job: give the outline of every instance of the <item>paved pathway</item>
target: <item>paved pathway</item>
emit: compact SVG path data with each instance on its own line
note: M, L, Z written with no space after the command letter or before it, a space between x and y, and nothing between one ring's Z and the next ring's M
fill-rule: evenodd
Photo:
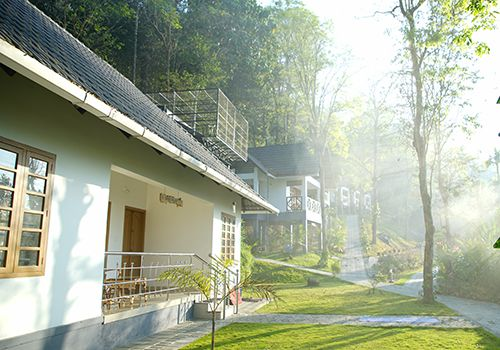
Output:
M399 316L375 316L365 315L361 316L349 315L338 315L290 314L257 314L233 318L233 322L258 323L271 323L294 324L328 324L351 325L357 325L377 327L426 327L451 328L476 328L479 326L462 317L452 316L411 316L407 315Z
M418 272L413 275L406 283L402 285L398 285L389 283L381 283L378 288L391 292L396 293L407 296L414 297L420 297L419 293L422 291L423 277L423 272Z
M442 295L438 295L437 300L458 313L477 323L500 338L500 305L496 304L449 296ZM367 280L364 263L365 259L359 259L360 253L362 256L361 244L358 221L356 216L348 216L346 221L347 225L347 238L345 256L342 262L342 266L341 273L338 277L344 280L361 285L367 285ZM419 294L422 289L423 277L422 271L415 274L403 285L396 285L387 283L381 284L377 287L383 290L412 297L419 297Z
M438 295L437 300L462 315L476 322L486 329L494 334L498 337L500 337L500 305L492 303L478 301L450 296Z
M366 272L360 236L358 216L356 215L350 215L346 217L347 237L345 251L341 263L341 272L338 277L341 279L354 283L366 286L370 286Z
M437 300L458 313L477 323L497 336L500 337L500 305L493 303L484 302L444 295L438 295ZM386 284L380 287L381 289L392 292L414 297L419 297L419 293L422 289L423 277L422 271L413 275L413 276L405 285L399 286Z

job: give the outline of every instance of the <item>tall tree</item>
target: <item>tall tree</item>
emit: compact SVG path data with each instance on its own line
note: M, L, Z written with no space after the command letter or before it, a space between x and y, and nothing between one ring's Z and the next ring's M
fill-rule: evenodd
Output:
M381 177L385 175L381 166L381 158L387 157L388 149L387 145L393 148L395 143L394 118L395 120L394 107L389 104L392 90L392 84L384 86L384 80L373 83L370 89L367 99L367 105L365 110L363 111L359 126L356 131L357 135L357 142L360 147L353 146L350 159L354 159L362 173L370 175L367 181L371 190L371 214L372 244L377 244L377 237L378 221L380 210L378 196L378 184Z
M325 241L326 234L327 216L325 206L325 175L327 155L331 152L341 152L346 143L340 131L340 124L336 117L336 113L342 108L342 93L347 80L347 68L342 55L332 50L332 45L328 27L320 23L317 17L303 7L292 7L281 13L277 23L277 30L280 35L280 42L283 46L282 64L288 68L287 77L289 84L289 92L298 103L298 117L300 122L296 124L297 131L310 145L319 161L320 201L322 221L320 237L320 249L326 249L327 245Z
M485 44L474 42L472 35L480 29L490 29L494 23L493 5L497 4L495 0L399 0L397 7L393 10L393 14L399 14L404 38L404 47L403 58L408 62L411 79L412 93L407 102L412 119L412 141L418 161L418 170L419 188L423 210L425 229L424 272L423 298L425 303L434 301L433 288L433 277L432 273L434 250L434 237L435 229L432 211L432 204L428 173L428 164L427 157L431 128L431 124L428 118L430 109L425 100L426 95L425 78L423 71L429 59L435 55L435 48L460 51L470 49L474 50L478 53L484 53L488 50Z
M432 190L432 183L435 178L438 193L442 203L443 228L447 242L451 244L450 203L459 185L465 186L467 182L460 170L468 167L470 161L464 152L460 152L462 159L453 156L451 150L459 152L449 143L455 135L468 136L478 125L476 116L468 114L469 103L463 97L465 92L471 90L472 86L478 79L475 70L471 69L471 65L477 58L467 52L454 50L442 46L434 48L433 55L429 57L423 68L426 112L426 118L430 131L430 142L432 146L430 150L430 189ZM456 173L450 173L449 169L454 169Z
M135 11L129 0L32 0L31 2L57 22L61 26L69 31L74 36L111 64L128 74L131 63L125 55L126 50L130 43L130 40L133 36L133 27Z

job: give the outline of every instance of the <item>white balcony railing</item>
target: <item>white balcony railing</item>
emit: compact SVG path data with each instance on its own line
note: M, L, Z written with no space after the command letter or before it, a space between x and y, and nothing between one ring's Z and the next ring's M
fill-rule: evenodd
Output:
M313 199L309 197L307 197L307 210L313 212L317 214L320 214L321 212L321 207L320 202Z
M303 200L304 198L301 196L287 196L286 199L287 211L291 212L292 211L300 211L305 210L313 212L320 215L321 209L320 202L310 197L306 197L306 202L304 207Z

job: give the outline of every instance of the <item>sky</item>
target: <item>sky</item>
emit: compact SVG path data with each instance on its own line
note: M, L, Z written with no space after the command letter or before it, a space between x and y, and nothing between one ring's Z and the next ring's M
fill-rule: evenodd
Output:
M364 0L350 1L328 0L303 0L304 5L317 15L323 21L329 21L333 24L336 43L349 50L353 57L351 64L353 74L350 81L352 90L361 94L367 92L371 81L376 81L380 79L391 70L392 62L397 50L397 42L393 39L399 36L397 21L389 14L376 14L377 11L382 12L391 10L394 6L395 0ZM461 135L456 137L455 143L463 145L470 152L476 154L479 159L486 159L492 152L495 147L500 148L500 105L495 104L500 94L500 28L492 32L486 33L480 38L487 42L491 49L490 55L480 58L478 64L479 74L483 77L466 97L469 101L473 112L477 114L482 127L476 131L469 141ZM261 3L268 4L270 0L262 0Z

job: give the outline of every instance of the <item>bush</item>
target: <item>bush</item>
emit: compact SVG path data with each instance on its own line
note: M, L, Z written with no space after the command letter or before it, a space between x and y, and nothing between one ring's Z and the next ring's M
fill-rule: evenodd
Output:
M242 223L241 234L241 244L240 242L241 253L240 260L241 258L240 270L242 278L248 277L252 273L252 269L255 262L254 257L252 253L252 248L256 245L255 241L252 243L247 232L247 226Z
M341 272L341 267L340 260L332 260L330 266L331 271L334 276L335 276Z
M392 269L393 274L397 276L399 274L403 272L413 270L421 266L422 264L421 258L417 252L408 251L403 254L396 254L386 255L379 257L377 262L373 266L374 273L384 276L385 280L389 280L390 276L390 270Z
M345 243L347 233L344 221L334 215L330 215L330 228L327 233L328 251L334 254L343 254Z
M375 268L373 267L369 269L368 268L367 273L368 279L371 286L370 291L369 289L369 294L375 294L376 288L378 284L386 280L385 276L381 273Z
M500 254L490 247L478 242L470 242L452 249L444 249L438 253L438 265L437 284L439 293L444 294L467 298L500 303L500 296L498 292L500 289L500 275L498 272L498 266L500 266Z
M242 240L241 245L241 267L240 265L242 279L243 278L248 277L252 272L253 267L255 263L255 261L251 251L251 246L247 244Z
M317 265L318 268L324 268L328 266L330 258L330 254L329 253L328 248L322 251L320 259Z

